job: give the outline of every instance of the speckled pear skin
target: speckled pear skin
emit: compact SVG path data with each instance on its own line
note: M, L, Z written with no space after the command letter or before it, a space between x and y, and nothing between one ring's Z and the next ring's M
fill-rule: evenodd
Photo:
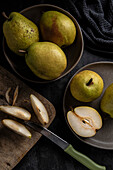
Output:
M107 87L101 100L101 104L100 105L102 111L110 115L111 118L113 118L113 83Z
M28 49L28 51L26 55L25 54L25 59L28 66L34 74L40 78L47 80L51 80L56 78L60 76L61 74L65 69L67 65L67 61L66 56L62 49L57 45L53 43L49 42L35 42L37 43L33 43Z
M61 47L63 46L67 46L71 45L74 41L76 36L76 28L72 20L68 17L60 12L56 11L48 11L44 13L43 14L40 21L40 28L43 39L43 40L50 41L55 43Z
M33 43L39 41L39 31L37 26L31 21L25 17L21 14L17 12L13 12L9 15L9 19L4 22L3 27L3 31L7 44L11 51L12 51L18 55L24 55L18 51L21 50L25 50Z
M70 90L73 97L79 101L86 102L90 102L96 99L101 95L103 90L104 84L103 80L100 75L93 71L89 70L86 70L82 71L75 75L72 80L70 84Z

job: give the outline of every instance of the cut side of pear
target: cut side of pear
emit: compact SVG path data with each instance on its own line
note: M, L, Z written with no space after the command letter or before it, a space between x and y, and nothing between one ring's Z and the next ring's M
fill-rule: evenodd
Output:
M43 124L43 125L48 123L49 122L49 118L48 113L45 107L42 103L37 97L32 94L30 95L31 103L31 104L36 115L41 124Z
M69 124L73 130L76 134L82 137L91 137L95 135L96 134L96 130L100 129L102 126L102 119L100 115L94 108L86 106L79 106L81 107L76 107L73 111L69 111L67 114L67 119Z
M21 124L16 121L9 119L4 119L3 121L2 119L2 124L15 132L21 135L26 137L31 138L32 135L31 134L25 126Z
M31 119L31 115L26 109L16 106L5 106L1 105L0 108L1 111L15 117L25 120L30 120Z

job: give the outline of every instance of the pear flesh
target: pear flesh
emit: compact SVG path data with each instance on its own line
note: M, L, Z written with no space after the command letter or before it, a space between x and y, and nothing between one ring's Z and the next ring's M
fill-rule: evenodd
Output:
M79 101L84 102L90 102L96 99L101 95L103 90L104 84L103 80L100 75L93 71L89 70L84 70L80 72L75 75L72 80L70 84L70 90L73 97Z
M40 23L40 28L43 39L43 40L47 41L51 41L51 42L55 43L61 47L62 46L67 46L71 45L74 41L76 36L76 28L72 20L67 16L60 12L56 11L46 11L48 12L44 12L41 18Z
M113 117L113 82L112 84L108 86L104 93L103 97L102 97L100 106L102 111L108 114L108 116L109 114L112 119Z
M18 122L10 119L3 119L2 122L2 124L12 130L18 134L19 134L26 137L31 138L32 135L31 134L27 128L25 126Z
M52 80L60 76L65 69L67 65L67 61L66 57L64 53L61 49L60 47L53 43L49 42L35 42L37 43L33 43L28 49L28 51L26 55L25 54L25 59L28 66L34 74L40 78L47 80Z
M43 104L35 95L31 94L30 96L31 102L31 104L36 115L41 124L45 125L46 124L49 122L49 118L48 113L44 105Z
M12 51L18 55L23 55L23 53L20 53L19 50L25 50L33 43L39 41L39 31L37 26L30 20L25 17L21 14L17 12L13 12L9 15L8 20L5 21L3 25L3 32L6 39L7 44L11 51Z
M16 106L5 106L1 105L0 107L0 111L1 111L15 117L25 120L30 120L31 119L31 115L26 109Z
M75 111L69 111L67 114L67 119L69 124L73 130L76 134L82 137L91 137L95 135L96 134L96 130L100 129L102 126L102 119L100 115L94 108L86 106L79 106L81 107L77 107L73 110Z

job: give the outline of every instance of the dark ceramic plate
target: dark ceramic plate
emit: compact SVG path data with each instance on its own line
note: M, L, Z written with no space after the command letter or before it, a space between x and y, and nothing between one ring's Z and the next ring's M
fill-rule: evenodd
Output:
M112 119L107 115L103 114L99 107L100 101L103 94L106 88L112 83L113 83L113 63L111 62L96 62L87 65L83 67L74 74L76 74L81 71L84 70L91 70L96 72L103 78L104 82L104 89L102 94L99 98L92 102L88 103L86 103L80 102L73 98L70 92L69 85L70 87L70 83L73 77L70 80L66 88L64 96L63 103L64 115L67 123L69 127L75 136L79 138L82 141L88 144L99 148L112 150L113 148L113 119ZM102 128L98 131L94 137L87 138L83 138L79 136L73 131L68 123L67 118L67 113L70 109L70 107L85 106L90 106L98 110L101 115L103 120L103 124Z
M9 50L6 43L5 38L3 40L3 50L6 58L13 70L22 78L28 81L38 83L47 83L61 78L70 72L76 65L80 59L82 55L84 46L82 34L80 27L75 18L69 13L61 8L58 7L53 5L45 4L40 4L42 5L37 5L27 8L20 12L22 14L32 21L39 27L39 22L40 18L43 13L44 12L50 10L55 10L61 12L66 15L72 19L76 27L77 31L77 35L73 44L70 46L66 48L62 48L65 53L67 57L68 64L66 69L62 74L61 76L56 79L49 81L41 79L34 75L31 71L27 66L25 62L24 57L18 56ZM41 38L40 36L40 40L41 42Z

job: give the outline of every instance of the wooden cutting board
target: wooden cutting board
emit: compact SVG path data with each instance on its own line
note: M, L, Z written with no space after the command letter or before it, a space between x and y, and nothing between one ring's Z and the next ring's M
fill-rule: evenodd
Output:
M32 134L32 138L30 139L28 139L19 135L15 133L9 129L3 126L0 120L0 166L0 170L10 170L16 166L19 162L25 155L33 146L40 138L41 136L38 132L34 132L34 131L28 128ZM32 120L39 123L34 113L30 103L30 97L29 99L30 94L33 94L39 98L45 106L47 110L49 115L50 121L46 126L47 128L50 125L55 117L56 112L54 107L49 101L39 94L30 88L21 81L14 76L2 67L0 65L0 105L6 105L7 103L3 96L4 96L8 88L11 87L12 89L10 93L11 98L17 85L19 86L19 92L18 97L16 101L15 105L18 106L22 107L28 110L32 115ZM16 119L13 117L9 116L4 113L0 111L0 119L1 120L5 118L9 118Z

